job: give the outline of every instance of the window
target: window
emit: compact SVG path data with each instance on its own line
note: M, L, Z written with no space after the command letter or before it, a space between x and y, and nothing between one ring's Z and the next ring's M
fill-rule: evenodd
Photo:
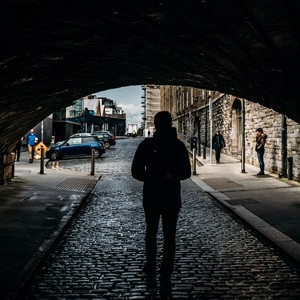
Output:
M96 140L92 137L83 137L82 142L83 143L88 143L93 142Z
M77 144L81 144L81 137L77 137L75 138L71 138L68 140L68 144L71 145Z

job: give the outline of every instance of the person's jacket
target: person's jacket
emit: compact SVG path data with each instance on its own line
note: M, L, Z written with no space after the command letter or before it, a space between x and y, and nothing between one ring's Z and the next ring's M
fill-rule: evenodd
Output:
M168 129L160 129L155 132L153 138L146 138L138 147L133 160L131 171L134 178L140 181L144 182L143 193L143 204L145 208L169 210L178 210L181 206L181 190L180 181L189 178L191 175L191 169L188 151L185 146L177 137L177 133L175 128L170 128Z
M225 142L224 138L221 134L218 134L214 135L214 136L212 141L213 149L217 150L215 149L221 149L225 147Z
M267 135L263 133L261 136L257 136L256 138L256 142L255 149L257 152L264 152L265 148L266 138L267 140Z
M36 139L35 141L36 137L38 140L38 135L35 133L29 133L26 137L26 141L28 145L32 146L36 144Z

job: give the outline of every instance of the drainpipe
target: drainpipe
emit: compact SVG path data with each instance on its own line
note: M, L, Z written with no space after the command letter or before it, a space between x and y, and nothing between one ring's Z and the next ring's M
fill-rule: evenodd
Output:
M242 131L242 156L241 169L241 173L246 173L245 168L245 101L246 100L242 99Z
M200 125L200 120L199 116L196 116L195 121L197 125L198 142L198 156L201 156L201 140Z
M287 177L287 130L286 117L283 113L281 116L282 133L281 140L281 172L279 176L282 177Z
M203 155L203 159L206 159L206 155L207 139L207 134L208 126L207 121L208 123L207 112L207 90L205 90L205 135L204 140Z
M210 128L210 164L212 164L212 134L213 132L212 133L213 127L212 129L213 125L213 118L212 103L212 99L210 95L209 98L209 112Z

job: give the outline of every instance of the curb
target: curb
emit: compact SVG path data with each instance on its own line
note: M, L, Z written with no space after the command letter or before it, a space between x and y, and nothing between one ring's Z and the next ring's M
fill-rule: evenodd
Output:
M196 176L192 175L191 180L195 183L202 189L209 194L215 199L225 206L256 230L277 246L289 256L298 264L300 264L300 244L296 242L289 237L278 230L254 214L249 211L241 205L235 205L234 207L225 200L231 200L227 196L220 192L215 190L209 186Z
M27 263L19 275L18 281L20 282L18 290L12 294L8 294L10 298L4 298L6 299L17 299L26 285L30 280L37 272L41 266L42 262L46 259L53 249L57 244L62 235L64 234L87 201L87 200L94 189L97 183L101 178L100 174L98 179L94 179L92 184L90 186L90 190L78 200L75 200L70 209L65 216L63 216L55 231L50 235L48 239L44 240L34 255Z

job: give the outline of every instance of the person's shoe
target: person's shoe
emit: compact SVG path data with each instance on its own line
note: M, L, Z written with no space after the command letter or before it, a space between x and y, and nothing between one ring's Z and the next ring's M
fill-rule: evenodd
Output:
M257 175L265 175L265 173L264 172L261 172L257 173Z

